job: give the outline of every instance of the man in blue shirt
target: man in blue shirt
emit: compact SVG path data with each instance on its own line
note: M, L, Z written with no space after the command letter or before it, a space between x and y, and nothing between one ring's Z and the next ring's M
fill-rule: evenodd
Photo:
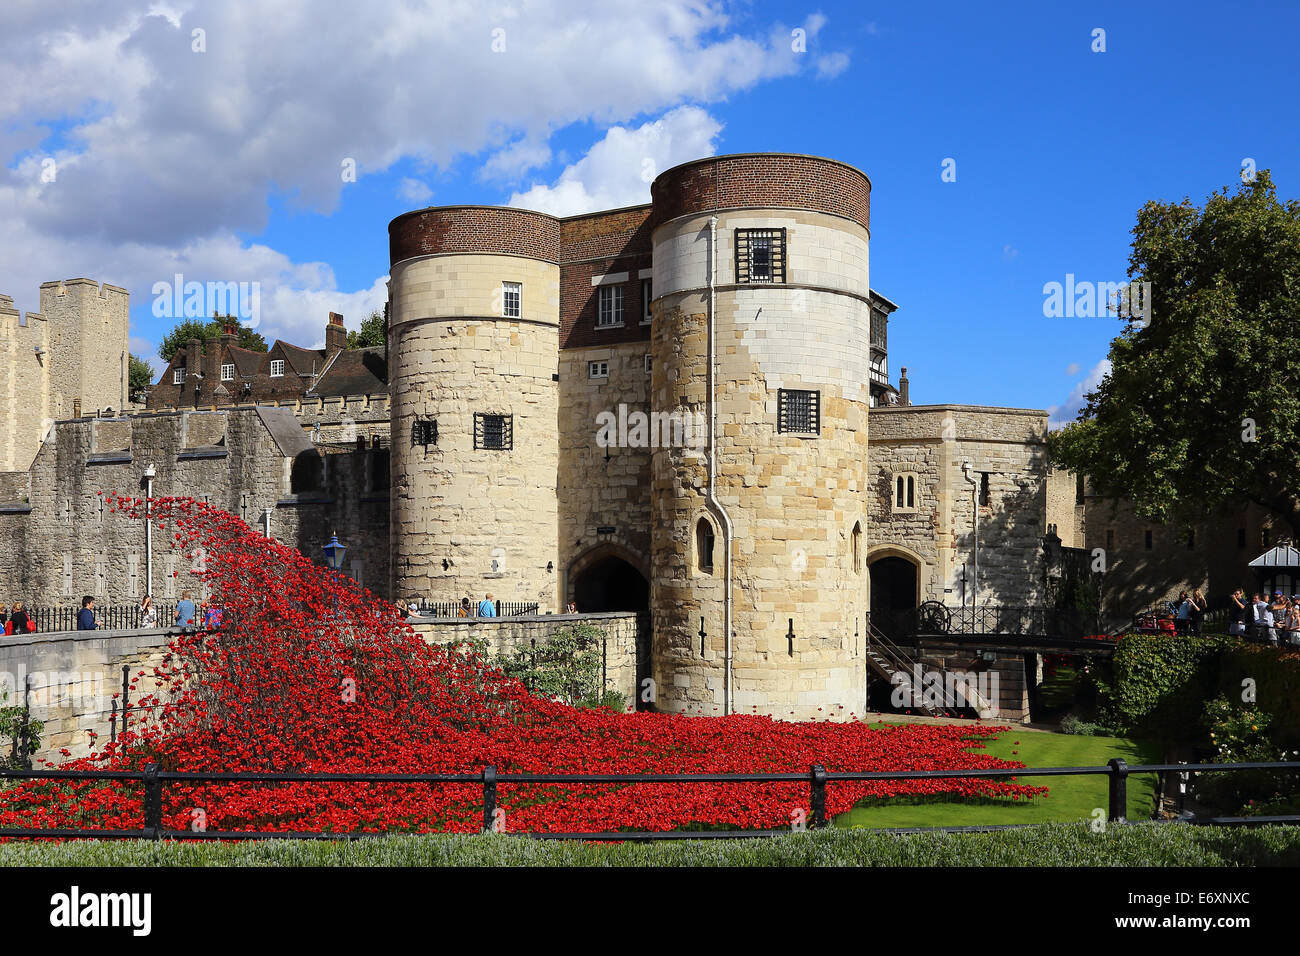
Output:
M193 626L196 609L189 590L183 591L181 600L177 602L176 613L176 626L181 627L189 627Z
M88 595L83 597L82 607L77 616L77 630L95 630L97 627L94 611L94 600L93 596Z
M484 600L479 604L477 613L479 617L495 617L496 613L491 594L487 593Z

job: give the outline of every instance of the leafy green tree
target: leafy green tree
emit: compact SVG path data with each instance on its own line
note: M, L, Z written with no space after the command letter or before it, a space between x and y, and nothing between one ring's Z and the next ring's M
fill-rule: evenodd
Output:
M204 322L194 319L186 319L175 326L163 339L159 347L159 357L170 363L175 353L185 347L189 339L196 338L204 343L221 335L227 325L233 325L238 336L237 345L242 348L262 352L269 351L269 346L262 335L244 324L235 316L214 316L211 320Z
M386 325L383 312L375 310L362 322L359 330L348 330L347 345L348 349L373 348L385 347L386 343Z
M1279 201L1268 170L1230 194L1225 188L1209 198L1202 209L1189 202L1147 202L1138 213L1129 265L1130 278L1150 284L1151 304L1146 323L1133 323L1111 342L1111 371L1088 397L1078 420L1049 438L1053 459L1087 476L1099 495L1130 498L1138 515L1146 520L1192 522L1210 516L1223 506L1251 501L1284 519L1300 542L1300 351L1295 340L1300 307L1300 200Z
M141 392L147 389L153 384L154 370L149 362L132 353L129 357L128 382L128 395L133 402Z

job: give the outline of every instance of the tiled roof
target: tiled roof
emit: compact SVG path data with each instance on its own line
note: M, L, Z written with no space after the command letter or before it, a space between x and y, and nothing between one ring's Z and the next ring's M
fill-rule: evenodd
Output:
M387 393L387 365L386 350L381 348L344 350L336 355L326 371L309 393L316 396L339 396Z

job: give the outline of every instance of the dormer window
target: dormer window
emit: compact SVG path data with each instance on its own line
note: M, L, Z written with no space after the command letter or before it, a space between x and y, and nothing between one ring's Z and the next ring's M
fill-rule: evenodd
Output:
M186 378L186 369L184 365L174 368L173 373L173 384L183 384Z
M271 378L284 376L285 363L284 360L271 360L270 364L269 375Z
M235 364L223 364L221 367L221 382L233 381L235 377Z

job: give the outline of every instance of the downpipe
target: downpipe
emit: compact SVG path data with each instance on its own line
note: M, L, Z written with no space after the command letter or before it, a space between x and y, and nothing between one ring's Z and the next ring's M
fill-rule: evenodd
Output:
M725 546L724 551L724 694L723 715L732 713L733 689L733 593L732 584L733 568L732 527L728 513L716 494L717 466L717 395L716 312L717 232L718 218L714 215L710 219L710 260L708 274L708 365L709 384L708 477L706 500L722 526Z

